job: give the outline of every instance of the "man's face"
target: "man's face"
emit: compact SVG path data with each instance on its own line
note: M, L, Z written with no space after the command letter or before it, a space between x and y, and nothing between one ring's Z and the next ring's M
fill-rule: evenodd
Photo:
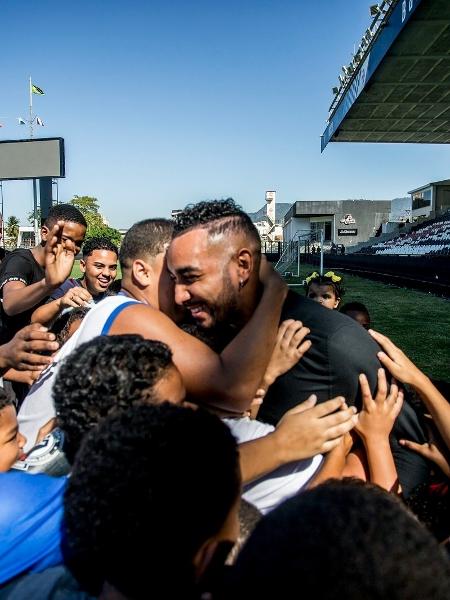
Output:
M104 293L115 279L117 272L117 256L115 252L103 249L96 249L85 259L80 261L80 268L84 275L87 290L94 296Z
M23 451L23 448L26 442L26 438L18 432L18 426L15 409L11 404L0 410L0 472L8 471L11 467L20 457Z
M205 229L198 228L188 232L172 240L167 253L167 265L175 284L175 304L185 307L199 326L207 329L226 321L233 322L234 315L238 313L238 296L239 292L237 271L233 267L233 262L230 256L230 250L225 241L217 240L211 242Z
M81 224L69 221L64 221L64 225L60 235L63 248L72 252L76 255L80 252L82 244L84 240L86 232L86 228ZM49 230L46 226L42 226L41 233L42 241L46 242L49 234Z

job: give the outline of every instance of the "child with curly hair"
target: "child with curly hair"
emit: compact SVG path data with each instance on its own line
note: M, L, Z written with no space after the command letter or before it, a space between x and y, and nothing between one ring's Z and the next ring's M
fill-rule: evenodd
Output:
M337 309L345 292L343 286L342 277L336 274L332 271L329 271L323 275L321 275L315 271L305 278L304 285L307 297L327 308L332 309Z

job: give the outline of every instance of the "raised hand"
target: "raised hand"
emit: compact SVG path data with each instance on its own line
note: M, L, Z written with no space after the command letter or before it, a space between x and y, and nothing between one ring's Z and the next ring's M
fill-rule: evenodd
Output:
M264 377L264 383L267 387L273 383L277 377L285 373L294 366L298 362L311 346L311 341L304 341L304 339L310 332L309 328L303 326L302 322L291 319L282 322L279 328L275 345L271 358Z
M311 341L302 341L311 332L308 328L303 326L302 322L291 319L282 322L278 330L276 342L268 365L260 387L256 392L247 415L255 419L268 388L272 385L277 378L288 371L298 362L311 346Z
M384 369L378 369L378 387L376 397L372 397L367 377L362 373L359 378L362 393L363 407L358 416L358 421L354 429L362 438L366 451L371 481L389 491L400 491L398 477L389 442L389 435L393 427L395 420L400 412L403 402L403 391L399 389L396 382L393 378L390 387L388 386Z
M446 477L450 478L450 465L446 457L437 444L433 441L423 444L419 444L415 442L407 440L399 440L399 443L403 446L419 454L425 458L435 463L439 467Z
M87 304L92 301L92 295L82 286L70 288L60 299L60 308L72 307L76 308L85 306Z
M393 427L395 421L402 407L403 401L403 391L399 389L395 379L392 379L391 384L388 388L385 372L383 369L378 369L378 387L376 396L373 399L366 375L360 374L359 378L362 394L363 407L358 416L358 421L355 427L356 431L365 442L368 438L377 439L387 439Z
M73 250L64 247L61 238L64 225L64 221L59 221L53 227L49 233L45 248L45 281L48 286L52 288L58 287L69 277L74 264L75 256Z
M4 369L11 368L22 370L39 371L43 369L52 362L52 358L38 353L44 352L49 353L54 353L59 347L54 334L49 332L46 328L36 322L18 331L11 341L5 344L0 346L0 368Z
M369 334L376 340L383 350L377 354L380 361L398 381L415 386L420 379L424 377L423 373L416 366L388 337L380 333L373 330L369 330Z
M343 397L337 397L316 406L317 399L314 394L305 401L285 413L273 434L277 436L283 455L283 463L310 457L328 452L341 443L343 436L353 428L357 422L356 409L352 407L347 407Z

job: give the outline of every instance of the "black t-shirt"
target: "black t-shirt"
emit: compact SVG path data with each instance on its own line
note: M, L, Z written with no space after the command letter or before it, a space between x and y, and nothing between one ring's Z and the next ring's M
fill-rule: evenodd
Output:
M377 371L381 366L377 357L380 348L363 327L349 317L334 310L328 309L305 297L289 292L283 308L281 320L291 318L302 321L311 331L307 338L312 341L312 346L302 358L290 371L279 377L269 389L258 414L258 419L275 425L286 411L303 401L313 393L317 395L319 403L340 395L344 396L348 405L354 405L361 410L361 396L358 375L365 372L373 395L377 385ZM405 498L418 485L427 481L430 469L425 459L398 444L398 439L407 439L423 444L426 440L424 428L420 417L408 402L404 402L402 410L395 424L390 437L391 447Z
M269 389L257 418L275 425L284 413L306 399L312 394L316 394L320 403L340 395L345 397L348 404L360 408L361 400L358 377L360 373L366 373L372 391L376 389L377 377L377 370L381 366L376 355L380 348L363 327L347 316L324 307L308 298L289 292L284 305L281 320L292 318L303 322L311 331L307 338L311 340L312 346L299 362L289 371L277 379Z
M19 281L23 283L27 286L42 280L45 276L45 271L35 259L31 251L27 249L23 249L19 248L8 254L2 262L0 268L0 297L3 303L3 287L6 283L13 281ZM35 309L47 300L44 298L32 308L17 315L8 316L3 309L3 304L1 310L1 325L0 342L4 343L10 340L18 330L30 323L32 314Z

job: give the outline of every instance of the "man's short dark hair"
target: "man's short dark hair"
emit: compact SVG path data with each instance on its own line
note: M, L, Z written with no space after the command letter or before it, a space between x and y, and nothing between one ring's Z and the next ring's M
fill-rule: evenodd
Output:
M3 388L4 387L0 387L0 411L6 407L7 406L13 405L13 401L11 397L6 392Z
M205 201L189 205L181 212L175 216L174 237L194 228L203 228L207 229L210 235L226 233L242 233L251 238L255 245L256 250L260 249L260 238L257 230L247 213L244 212L240 206L236 204L232 198L224 200Z
M59 204L51 207L49 211L48 215L43 224L50 229L59 221L72 222L83 226L87 229L87 223L82 213L74 206L70 204Z
M93 251L98 250L106 250L115 253L117 257L119 252L116 245L109 239L105 237L92 237L85 241L82 252L83 256L83 259L85 259L92 254Z
M63 361L56 377L53 389L53 397L59 427L64 431L64 451L71 464L85 434L110 413L123 410L133 404L144 401L151 402L153 398L152 389L167 373L173 366L171 349L162 342L144 339L138 335L113 335L97 337L79 346Z
M127 232L122 242L119 255L120 265L123 270L131 267L133 261L137 259L144 259L147 257L155 257L159 254L164 251L171 239L173 230L173 222L166 219L147 219L134 224Z
M280 598L289 597L293 589L298 589L302 598L325 598L329 600L378 600L382 598L393 600L415 600L419 598L450 599L450 563L434 538L404 507L398 499L380 488L360 482L331 480L327 483L287 500L260 521L237 559L234 598L245 598L250 590L252 597L267 597L273 589Z
M132 598L153 596L153 591L160 598L190 598L188 589L194 580L193 558L204 543L219 532L240 492L240 475L236 443L230 431L219 418L202 409L196 410L164 403L160 405L139 405L109 417L87 436L76 459L65 496L65 559L77 577L86 583L84 575L95 572L99 579L108 582L123 594Z

